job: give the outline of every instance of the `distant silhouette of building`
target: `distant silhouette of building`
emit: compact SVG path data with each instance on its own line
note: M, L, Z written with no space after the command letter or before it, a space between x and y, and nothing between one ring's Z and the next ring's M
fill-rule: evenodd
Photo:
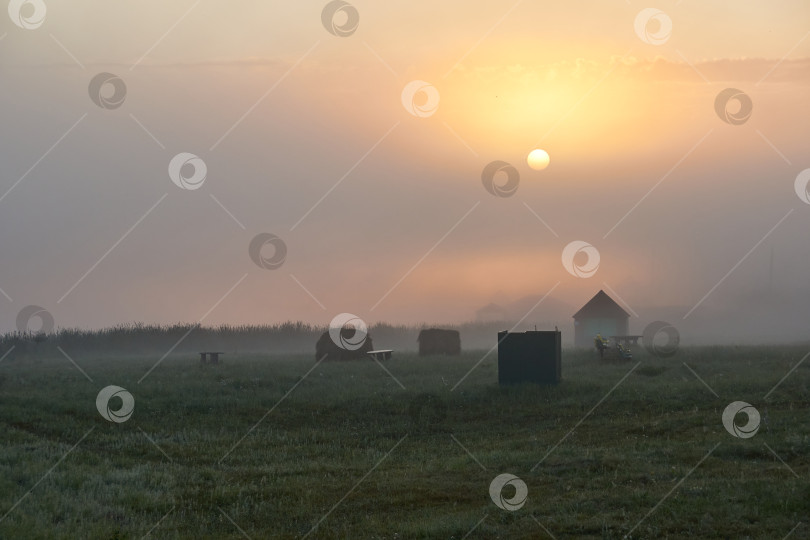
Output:
M629 334L629 314L608 295L601 289L595 296L573 315L574 321L574 330L575 345L579 347L593 347L594 337L600 333L605 338L618 335L623 336Z
M506 309L499 305L494 303L491 303L476 311L476 320L480 322L500 322L509 320L509 315Z

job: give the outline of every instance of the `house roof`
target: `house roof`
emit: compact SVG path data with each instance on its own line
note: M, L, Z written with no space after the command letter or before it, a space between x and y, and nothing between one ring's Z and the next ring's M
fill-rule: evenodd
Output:
M578 311L573 316L574 319L590 318L629 318L630 315L608 295L602 290L601 290Z

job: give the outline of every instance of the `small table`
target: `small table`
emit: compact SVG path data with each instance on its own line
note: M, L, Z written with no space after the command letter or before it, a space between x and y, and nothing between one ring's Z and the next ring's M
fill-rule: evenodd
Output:
M378 361L381 360L390 360L392 355L393 350L375 350L373 351L368 351L367 354L373 359Z
M200 360L201 364L205 364L208 358L212 364L219 364L219 355L226 353L222 352L200 352Z
M644 337L641 335L626 335L624 336L610 336L616 343L620 343L626 346L633 345L638 345L638 340Z

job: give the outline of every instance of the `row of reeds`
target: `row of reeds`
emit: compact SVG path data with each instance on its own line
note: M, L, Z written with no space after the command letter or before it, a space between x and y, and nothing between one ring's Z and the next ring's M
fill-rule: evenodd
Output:
M178 323L170 325L152 325L140 323L124 324L96 330L60 328L48 334L17 331L0 335L0 356L13 348L17 354L59 354L58 348L88 353L128 355L163 354L172 349L174 353L192 353L205 350L212 351L255 353L313 353L318 337L328 328L298 321L270 325L234 325L204 326ZM370 326L369 331L376 347L403 350L416 350L419 330L436 325L394 325L386 323L378 323ZM512 327L509 322L469 322L457 325L440 325L439 327L460 330L463 348L489 348L497 338L497 331Z

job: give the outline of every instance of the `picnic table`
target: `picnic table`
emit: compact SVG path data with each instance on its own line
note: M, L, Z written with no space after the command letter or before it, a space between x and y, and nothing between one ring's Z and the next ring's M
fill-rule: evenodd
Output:
M614 342L618 344L622 344L626 346L633 345L637 345L639 339L644 337L641 335L627 335L623 336L609 336Z
M374 350L372 351L368 351L367 353L372 359L377 360L390 360L393 350Z
M217 351L212 352L206 351L208 352L200 352L200 360L201 364L205 364L208 358L212 364L219 364L219 355L226 353Z

